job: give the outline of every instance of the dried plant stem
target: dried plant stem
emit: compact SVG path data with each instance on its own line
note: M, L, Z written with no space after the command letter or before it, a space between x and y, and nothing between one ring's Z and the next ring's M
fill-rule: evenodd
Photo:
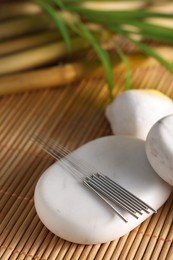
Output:
M21 37L16 39L13 39L6 41L0 43L0 56L5 56L5 55L31 48L35 47L49 43L53 42L60 39L60 35L59 35L58 31L47 31L49 32L44 32L37 34L26 36Z
M55 28L55 24L54 23L46 14L40 13L40 14L29 16L22 17L2 22L0 25L0 40L3 40L11 38L18 36L25 35L29 33L32 33L41 31L45 31L46 29L50 29ZM57 12L57 13L63 20L68 22L69 23L73 23L78 19L76 15L61 11L62 12Z
M49 68L25 73L21 73L16 75L12 75L0 78L0 95L4 95L8 94L21 92L25 91L32 90L54 87L63 86L67 84L71 83L85 75L85 76L99 66L100 63L96 62L88 63L75 62L77 63L73 63L62 66Z
M36 14L40 12L40 8L38 6L31 2L23 1L25 2L20 1L12 2L12 1L9 3L2 3L0 8L1 10L0 15L0 19L5 19L14 17L19 16L31 15Z
M53 67L39 70L0 77L0 95L3 95L37 89L53 87L63 86L81 78L85 75L85 76L90 73L94 73L95 76L103 74L102 68L103 69L98 61L87 62L83 63L81 62L77 62L69 64L62 66ZM155 60L147 57L145 59L144 55L134 54L136 55L128 55L127 58L130 67L132 71L140 66L140 68L144 68L157 65L157 63ZM111 61L114 69L114 73L122 73L124 70L124 64L119 60L117 56L116 57L112 57ZM172 48L164 47L162 48L157 48L157 51L163 56L167 57L171 61L173 61L173 55Z
M45 30L46 29L53 27L55 27L53 23L47 16L43 14L39 14L39 15L30 16L26 17L18 18L4 22L0 24L0 40L3 40L17 36L23 35L24 34L36 32Z
M94 10L128 10L137 10L142 8L145 7L146 4L144 0L144 2L130 1L126 0L128 1L118 1L112 2L114 1L96 2L88 1L79 3L78 5L84 8L86 8Z
M63 40L59 42L56 42L43 46L29 50L3 57L0 60L0 75L3 75L25 70L38 67L44 65L49 64L52 62L58 62L58 59L63 57L69 55L67 48ZM81 51L89 47L89 43L82 39L83 38L76 37L71 40L72 48L72 53Z
M148 10L154 12L152 11L157 12L163 12L169 14L171 14L173 9L173 3L169 2L168 3L162 2L159 3L159 0L158 3L159 4L156 4L148 8ZM152 24L154 24L167 27L169 28L173 28L173 19L154 18L149 18L151 19L146 19L146 21Z

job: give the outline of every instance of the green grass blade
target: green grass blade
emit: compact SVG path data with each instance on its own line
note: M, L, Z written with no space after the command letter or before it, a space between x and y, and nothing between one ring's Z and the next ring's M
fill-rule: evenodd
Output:
M170 39L169 36L166 36L160 35L156 33L152 33L143 31L144 30L140 30L137 32L132 31L128 30L124 30L124 29L122 30L128 34L135 35L137 35L142 36L140 37L146 40L153 40L159 42L171 44L173 44L173 41L172 36Z
M132 84L131 73L129 63L125 55L121 49L120 50L119 46L115 45L116 51L120 58L124 64L125 66L125 79L124 86L124 90L126 90L130 89Z
M66 26L53 7L51 7L51 5L46 2L39 0L34 0L34 2L40 6L43 10L53 21L59 30L66 44L68 50L70 51L71 49L71 42L69 33Z
M132 39L129 39L135 46L145 54L149 56L154 58L155 59L164 67L170 72L173 74L173 65L162 57L156 52L151 48L147 46L147 45L140 42L138 42Z
M152 57L156 60L164 67L170 72L173 74L173 65L162 57L156 52L151 48L145 44L141 42L135 40L128 36L129 35L123 32L123 31L116 28L117 31L118 29L119 34L120 34L125 38L135 45L138 49L146 55Z
M116 26L117 30L118 28L120 29L125 33L129 35L129 34L132 35L136 35L140 36L145 39L157 41L161 42L166 43L172 44L173 42L173 35L168 34L166 35L167 34L158 33L153 31L153 32L149 30L144 30L140 28L136 28L139 30L128 29L130 28L125 28L121 26ZM107 27L109 31L110 25L107 26Z
M64 3L60 0L50 0L53 2L61 9L65 9L65 7Z
M142 35L147 38L150 39L156 40L169 43L173 43L173 29L162 26L151 24L146 22L138 21L131 21L127 24L134 26L140 30L139 33L141 35Z
M112 69L111 64L108 53L103 49L97 41L97 40L93 34L88 30L84 24L80 23L78 23L77 28L78 33L83 37L88 40L94 49L101 61L103 65L107 82L110 96L112 99L113 93L113 86L114 88L112 73Z
M113 23L117 21L119 21L123 22L124 20L128 21L129 20L134 20L150 18L173 18L173 14L162 13L147 11L141 10L119 11L109 11L95 10L69 5L68 5L67 9L70 11L79 13L79 14L83 15L87 18L94 19L92 20L97 21L98 18L98 21Z

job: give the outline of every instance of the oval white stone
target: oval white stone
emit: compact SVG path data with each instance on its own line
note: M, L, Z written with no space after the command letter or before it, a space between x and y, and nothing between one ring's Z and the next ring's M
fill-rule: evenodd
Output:
M158 174L158 175L171 185L173 185L173 115L172 115L165 117L158 121L151 129L147 137L146 144L146 151L148 159L150 163L153 168Z
M82 185L82 183L62 167L58 161L49 168L45 172L40 178L36 186L35 193L35 206L39 217L46 227L59 237L72 242L83 244L93 244L102 243L113 240L125 234L137 226L152 214L145 213L138 219L136 219L128 213L123 210L119 209L120 211L128 221L127 224L115 214L109 206L105 204L102 200ZM146 157L144 141L135 138L110 136L97 139L84 145L73 152L73 156L78 156L88 162L100 171L111 178L157 210L167 199L171 191L171 187L158 176L151 167Z
M160 119L168 115L173 114L173 103L171 99L157 90L147 89L134 89L132 90L126 91L118 95L115 99L106 109L106 116L111 126L113 133L117 135L128 135L136 137L145 140L148 133L152 126Z

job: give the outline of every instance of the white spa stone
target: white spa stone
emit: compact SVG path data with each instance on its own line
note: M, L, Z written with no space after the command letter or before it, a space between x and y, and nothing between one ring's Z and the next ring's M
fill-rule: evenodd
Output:
M81 182L63 168L56 162L51 167L46 170L40 178L36 186L34 199L36 210L40 219L48 229L58 236L69 241L81 244L95 244L110 241L122 236L132 230L152 214L145 213L138 219L136 219L128 213L123 210L119 209L120 211L128 221L127 224L115 214L109 206L98 197L81 184ZM156 210L167 200L171 192L171 187L157 175L150 165L146 157L144 141L135 138L118 136L110 136L97 139L86 144L74 151L72 155L81 157L103 173L108 176L143 200Z
M107 106L106 111L106 116L111 126L113 133L119 135L128 135L136 137L145 140L148 133L152 126L160 119L170 114L173 114L173 103L171 99L157 90L151 89L135 89L126 91L117 96L113 102Z
M147 137L146 142L146 153L149 161L154 170L158 173L158 175L171 185L173 185L173 115L172 115L165 117L158 121L151 129Z

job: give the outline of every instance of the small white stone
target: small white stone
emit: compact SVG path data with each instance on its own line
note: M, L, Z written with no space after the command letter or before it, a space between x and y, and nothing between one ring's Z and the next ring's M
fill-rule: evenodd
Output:
M136 219L124 210L120 209L119 210L129 222L127 224L115 214L110 207L94 194L82 185L82 183L67 171L67 169L62 167L59 162L57 162L46 170L37 183L34 196L36 210L41 220L48 229L58 236L69 241L81 244L93 244L102 243L113 240L129 232L151 215L144 212L143 215ZM172 187L160 178L151 167L146 157L144 141L135 138L116 136L111 136L98 139L86 144L73 152L72 155L83 160L93 167L105 174L147 203L156 210L166 201L171 192Z
M146 151L148 159L151 165L161 178L171 185L173 185L173 115L172 115L165 117L158 121L151 129L147 137L146 142Z
M148 133L152 126L160 119L168 115L173 114L173 103L171 99L157 90L147 89L135 89L133 90L126 91L118 95L115 99L106 109L106 116L111 126L113 133L119 135L128 135L136 137L145 140Z

